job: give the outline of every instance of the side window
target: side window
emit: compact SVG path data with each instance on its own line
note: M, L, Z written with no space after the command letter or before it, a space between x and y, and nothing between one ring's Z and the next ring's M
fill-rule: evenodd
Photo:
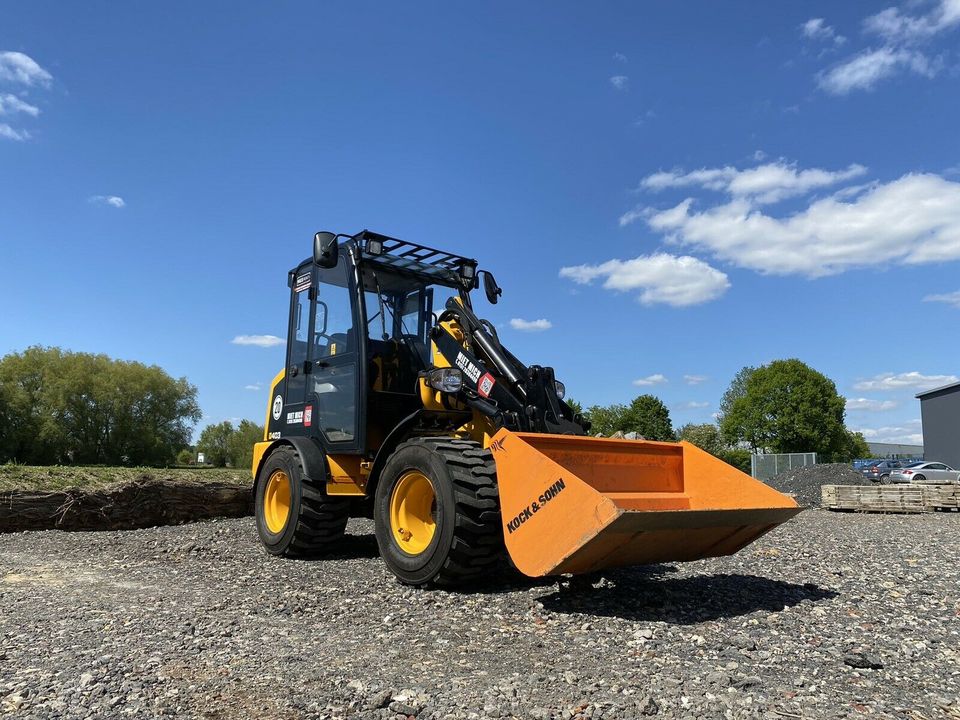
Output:
M288 371L286 389L287 403L303 402L305 389L304 363L307 359L309 341L310 301L309 297L310 283L310 273L308 269L296 276L291 308L290 329L291 342L287 362ZM299 369L295 374L291 373L290 369L295 367Z
M313 340L313 358L326 358L355 352L357 348L357 338L353 323L351 296L348 286L345 261L342 257L338 266L329 270L320 271L320 280L318 287Z

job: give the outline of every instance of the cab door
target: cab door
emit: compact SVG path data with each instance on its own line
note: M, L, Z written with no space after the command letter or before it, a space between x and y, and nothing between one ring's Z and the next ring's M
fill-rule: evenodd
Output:
M336 267L328 269L315 268L316 288L314 295L308 356L310 370L307 385L307 403L304 409L304 428L319 437L326 450L331 453L355 453L361 451L363 442L361 405L364 395L361 391L362 370L359 360L365 353L363 333L357 331L359 312L355 273L349 253L343 252Z
M309 361L312 315L312 299L315 293L314 271L312 263L305 263L290 274L291 298L286 363L283 397L277 396L273 403L271 429L278 428L283 436L309 434L304 432L304 412L307 404L308 382L311 367Z

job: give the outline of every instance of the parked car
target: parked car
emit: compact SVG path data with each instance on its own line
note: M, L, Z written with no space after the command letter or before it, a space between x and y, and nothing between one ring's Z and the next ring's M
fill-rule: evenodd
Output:
M860 472L866 478L872 481L884 484L890 484L892 471L901 469L905 464L898 460L878 460L861 468Z
M890 481L894 483L908 483L912 482L921 483L925 482L932 483L951 483L960 482L960 472L943 463L927 461L909 463L905 468L891 472Z

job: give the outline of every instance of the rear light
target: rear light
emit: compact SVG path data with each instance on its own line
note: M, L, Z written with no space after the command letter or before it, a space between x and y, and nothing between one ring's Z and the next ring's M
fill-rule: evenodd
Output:
M910 470L902 470L901 473L903 475L910 475L914 473L914 471Z

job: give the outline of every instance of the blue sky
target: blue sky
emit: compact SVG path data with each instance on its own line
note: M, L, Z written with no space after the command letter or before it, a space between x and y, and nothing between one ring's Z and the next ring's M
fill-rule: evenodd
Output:
M917 392L960 376L960 1L887 3L527 3L270 3L53 3L7 4L0 32L0 247L2 255L0 354L43 343L157 364L197 384L205 423L246 417L262 422L269 380L283 366L283 347L234 343L239 336L285 336L286 271L306 255L316 229L352 232L366 228L479 258L505 289L500 305L477 304L519 358L552 366L583 404L622 402L649 390L668 402L675 424L709 421L728 382L740 367L796 356L831 377L849 401L848 425L877 440L917 440L920 432Z

